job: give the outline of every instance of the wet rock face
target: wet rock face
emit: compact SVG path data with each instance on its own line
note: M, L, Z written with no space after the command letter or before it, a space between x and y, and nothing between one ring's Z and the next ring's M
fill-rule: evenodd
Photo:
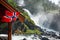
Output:
M40 40L49 40L49 39L44 37Z
M6 37L0 37L0 40L8 40L8 38Z

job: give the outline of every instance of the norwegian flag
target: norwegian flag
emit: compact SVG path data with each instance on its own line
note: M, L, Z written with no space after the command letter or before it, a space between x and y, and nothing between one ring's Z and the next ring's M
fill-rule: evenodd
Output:
M4 22L9 22L16 21L17 17L19 14L19 12L10 12L6 10L5 12L5 16L3 16L1 21Z

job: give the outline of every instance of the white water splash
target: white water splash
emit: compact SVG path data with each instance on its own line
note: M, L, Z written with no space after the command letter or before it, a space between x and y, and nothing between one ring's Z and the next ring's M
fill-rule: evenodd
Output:
M22 9L27 12L30 17L35 23L36 25L40 26L39 21L40 19L41 23L41 24L46 20L47 20L46 16L44 14L40 14L32 15L29 10L25 9Z
M29 10L24 8L23 10L27 12L30 17L35 23L35 24L43 29L46 29L48 31L58 32L53 30L54 29L49 29L49 26L53 18L53 14L46 14L48 15L43 14L39 14L39 13L35 15L32 15ZM43 25L44 21L49 21L49 23L48 27L44 27Z
M40 40L38 37L37 35L36 39L34 39L34 35L30 35L24 36L25 35L14 36L13 34L12 39L13 40L24 40L22 39L26 38L26 40Z
M8 37L8 35L6 34L0 34L0 37Z

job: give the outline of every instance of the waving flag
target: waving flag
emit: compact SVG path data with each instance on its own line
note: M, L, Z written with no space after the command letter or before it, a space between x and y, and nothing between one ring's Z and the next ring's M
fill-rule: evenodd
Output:
M5 16L3 16L1 21L4 22L9 22L16 21L17 17L19 14L19 12L10 12L6 10L5 12Z

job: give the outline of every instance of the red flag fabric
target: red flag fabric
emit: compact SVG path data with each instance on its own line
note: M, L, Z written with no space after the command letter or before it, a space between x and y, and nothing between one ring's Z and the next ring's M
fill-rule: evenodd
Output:
M11 12L7 10L5 11L5 15L3 16L1 21L4 22L9 22L16 21L17 17L19 14L19 12Z

